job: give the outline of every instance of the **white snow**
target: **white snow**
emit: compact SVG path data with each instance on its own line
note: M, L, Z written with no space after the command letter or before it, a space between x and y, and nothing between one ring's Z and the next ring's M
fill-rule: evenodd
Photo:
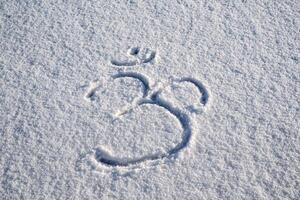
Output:
M167 1L95 1L68 1L2 0L0 4L0 199L252 199L300 199L300 139L299 135L300 71L299 59L300 51L300 4L297 0L285 1L197 1L189 0Z

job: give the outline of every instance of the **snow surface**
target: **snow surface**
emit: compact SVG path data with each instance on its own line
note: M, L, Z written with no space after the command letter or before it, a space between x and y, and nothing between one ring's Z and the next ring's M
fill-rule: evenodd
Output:
M168 1L114 1L80 0L76 1L0 0L0 199L252 199L300 199L300 140L299 134L300 68L299 61L300 3L296 0L277 1L273 0L201 1L186 0Z

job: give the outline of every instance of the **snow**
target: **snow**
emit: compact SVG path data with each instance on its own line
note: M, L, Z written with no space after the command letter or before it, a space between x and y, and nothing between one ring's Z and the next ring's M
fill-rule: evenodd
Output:
M2 0L0 7L0 199L300 199L300 139L299 135L300 89L299 40L300 20L299 1L253 1L249 0L229 1L195 1L189 0L167 1L66 1Z

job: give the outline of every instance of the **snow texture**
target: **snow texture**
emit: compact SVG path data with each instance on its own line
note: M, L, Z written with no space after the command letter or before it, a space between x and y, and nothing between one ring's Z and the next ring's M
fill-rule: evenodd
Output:
M299 119L300 105L300 3L296 0L273 1L269 0L205 1L184 0L170 1L148 1L126 0L122 1L72 0L0 0L0 199L226 199L300 199L300 124Z

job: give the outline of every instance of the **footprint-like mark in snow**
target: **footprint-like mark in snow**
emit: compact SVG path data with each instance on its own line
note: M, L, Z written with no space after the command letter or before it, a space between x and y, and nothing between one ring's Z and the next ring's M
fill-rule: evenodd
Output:
M106 166L125 167L135 165L144 162L176 157L179 152L188 147L192 136L192 123L190 114L196 110L198 113L206 107L210 97L208 91L204 85L198 80L190 77L172 80L170 84L166 87L160 87L152 88L149 79L144 75L134 72L121 72L113 75L111 80L131 79L131 81L139 82L142 89L139 90L143 95L137 95L138 90L136 90L134 101L130 101L116 112L114 114L116 121L122 121L113 126L117 128L117 133L122 136L116 142L124 140L123 144L133 145L135 141L126 141L126 134L136 134L137 131L144 132L144 135L149 143L149 147L144 147L150 151L140 150L136 155L134 151L131 156L127 156L121 155L124 149L110 151L106 148L96 147L90 155L94 163L102 164ZM92 101L97 99L97 92L101 87L99 82L95 81L90 84L90 87L84 97ZM178 135L177 141L173 139L165 132L169 131L162 131L164 126L158 123L166 123L166 119L173 122L167 125L171 133ZM163 136L162 141L155 141L160 135L151 138L151 134L154 134L160 131ZM149 123L148 118L151 118L154 125L151 130L148 130ZM133 139L139 140L143 140L143 133L140 139L137 134ZM151 148L157 144L164 146L156 149ZM152 132L148 135L146 136L147 131ZM144 130L137 130L144 127ZM109 104L113 103L110 100ZM137 127L130 127L137 125ZM129 131L135 131L134 133Z
M111 63L116 66L132 66L136 65L141 64L152 62L155 58L156 54L156 52L147 48L133 47L128 50L127 55L126 57L122 59L120 58L111 60Z

